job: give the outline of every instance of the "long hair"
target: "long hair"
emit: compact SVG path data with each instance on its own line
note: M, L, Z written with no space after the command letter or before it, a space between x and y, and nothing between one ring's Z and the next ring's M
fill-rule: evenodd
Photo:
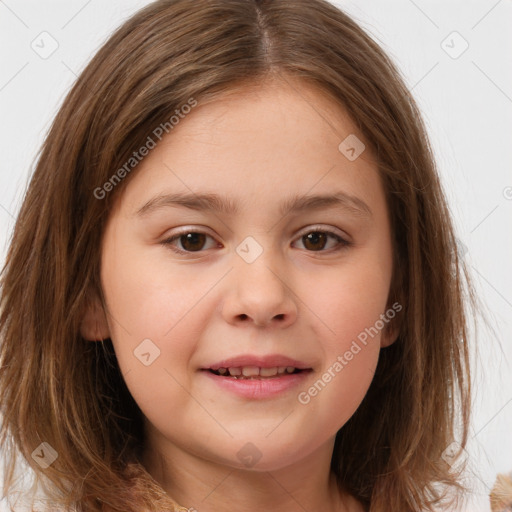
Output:
M6 453L4 493L13 487L18 452L56 505L82 512L179 510L139 462L143 442L142 413L126 388L109 338L100 343L87 342L80 335L80 321L94 294L102 298L100 279L100 251L104 227L117 197L137 170L136 165L120 171L153 132L192 99L203 105L238 87L255 86L270 77L308 82L345 108L377 158L390 214L395 259L388 303L402 303L404 311L391 322L400 328L397 342L382 350L374 379L360 407L337 434L331 466L339 484L360 499L371 512L434 510L452 490L465 491L454 464L466 445L470 413L470 388L467 297L474 303L470 277L457 251L457 240L422 117L396 66L376 43L345 13L323 0L160 0L139 11L112 35L84 69L62 104L42 147L13 232L1 278L0 327L0 384L2 421L0 443ZM37 462L38 449L58 456L44 468Z

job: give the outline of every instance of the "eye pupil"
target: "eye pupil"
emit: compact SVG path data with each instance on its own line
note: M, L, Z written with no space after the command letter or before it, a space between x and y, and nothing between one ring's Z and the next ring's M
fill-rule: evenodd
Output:
M199 232L191 231L187 232L183 232L161 243L174 247L175 252L182 254L196 252L203 252L207 243L207 239L212 236ZM335 239L337 243L337 250L351 245L332 232L320 230L314 230L305 234L300 238L306 250L317 252L323 252L328 245L329 238Z
M303 237L305 247L314 250L320 250L324 248L326 243L327 237L325 233L319 232L311 232ZM314 247L314 246L320 242L320 247ZM311 247L312 243L313 247Z
M183 248L188 251L194 251L201 250L205 242L206 235L200 233L188 233L180 237Z

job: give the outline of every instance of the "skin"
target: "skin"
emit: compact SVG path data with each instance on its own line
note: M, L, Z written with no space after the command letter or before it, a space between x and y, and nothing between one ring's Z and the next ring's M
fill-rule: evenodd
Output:
M384 190L369 148L351 162L337 149L341 141L351 133L364 140L344 110L316 89L291 79L284 82L270 81L253 89L233 90L220 100L196 107L140 162L109 219L103 239L101 280L108 310L105 316L99 307L86 313L81 332L87 339L111 338L128 388L144 414L147 436L144 463L151 474L178 503L202 512L235 510L258 511L271 507L274 512L314 510L362 511L361 503L338 489L329 468L336 433L356 411L370 386L381 348L395 341L397 333L381 331L306 405L299 403L297 393L308 389L350 346L360 333L374 324L386 310L392 274L392 243ZM237 354L282 354L306 362L313 369L304 385L270 399L253 400L236 396L213 384L199 368ZM161 193L189 192L222 194L238 205L240 213L232 215L169 206L143 216L135 214L148 200ZM333 206L281 216L280 202L293 195L332 193L335 189L359 197L371 210L369 217ZM180 255L162 242L178 232L180 227L207 234L201 250ZM159 348L161 354L147 367L134 356L134 350L148 337ZM235 250L248 235L254 238L264 251L253 263L247 263ZM321 230L333 231L352 244L339 249L335 238L308 245L303 235ZM245 467L236 453L250 441L262 457L253 467ZM176 248L190 247L182 238L173 241Z

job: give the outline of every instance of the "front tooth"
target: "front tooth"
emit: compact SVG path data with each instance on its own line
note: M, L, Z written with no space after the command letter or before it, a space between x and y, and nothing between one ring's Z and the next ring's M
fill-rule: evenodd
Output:
M278 374L284 374L286 370L286 367L278 367Z
M242 368L242 373L245 377L258 376L260 373L260 368L256 366L248 366Z
M269 377L274 376L278 373L278 369L277 367L273 367L271 368L260 368L260 375L263 377Z
M229 370L230 375L235 376L240 376L242 373L242 369L239 367L230 367Z

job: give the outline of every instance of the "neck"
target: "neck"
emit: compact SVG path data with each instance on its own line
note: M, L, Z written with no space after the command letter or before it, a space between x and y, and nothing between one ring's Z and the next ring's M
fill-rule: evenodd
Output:
M339 512L354 512L363 510L360 505L353 497L339 489L334 476L330 471L330 462L334 442L330 442L313 453L289 466L270 471L261 471L235 468L206 460L188 453L169 443L165 447L165 453L153 451L150 447L144 452L143 463L151 475L162 486L166 493L181 505L202 512L224 512L238 510L246 512L258 512L264 509L270 509L274 512L304 512L304 510L327 510Z

